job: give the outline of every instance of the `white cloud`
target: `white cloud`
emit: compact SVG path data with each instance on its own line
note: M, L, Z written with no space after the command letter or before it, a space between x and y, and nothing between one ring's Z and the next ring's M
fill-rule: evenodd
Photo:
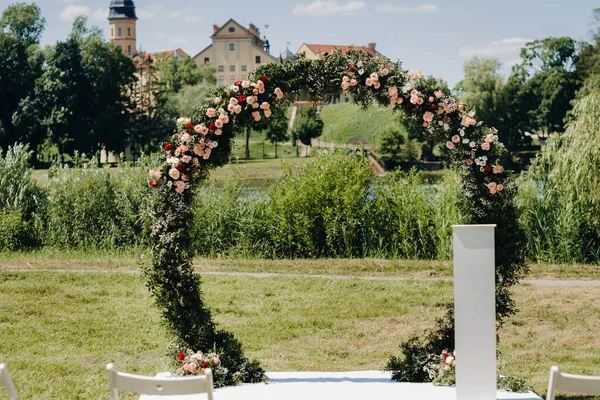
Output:
M499 56L518 53L525 44L532 41L532 39L522 38L506 38L484 44L463 46L459 50L459 55L463 57L484 56L488 57Z
M178 19L183 17L184 15L185 14L181 11L172 11L168 13L168 15L169 17Z
M99 8L93 11L88 7L81 4L73 3L69 4L60 12L59 17L61 21L70 22L74 20L78 16L82 15L87 16L90 20L95 21L105 21L108 16L108 9Z
M95 11L91 13L90 18L95 21L106 21L108 17L109 11L108 9L107 9L100 8L95 10Z
M439 11L440 9L437 5L403 6L387 3L383 3L375 5L375 10L380 13L393 13L397 14L404 13L434 13Z
M79 4L69 4L60 12L59 17L61 21L72 22L76 17L80 15L89 15L90 11L89 7Z
M136 6L136 14L138 18L146 20L153 19L156 17L156 14L152 11L148 9L144 8L137 8Z
M333 0L317 0L307 4L296 4L292 12L295 15L318 16L343 15L354 15L366 8L367 4L363 1L350 1L346 3L339 3Z
M194 22L198 22L202 19L200 17L196 16L186 16L183 18L185 22L196 23Z

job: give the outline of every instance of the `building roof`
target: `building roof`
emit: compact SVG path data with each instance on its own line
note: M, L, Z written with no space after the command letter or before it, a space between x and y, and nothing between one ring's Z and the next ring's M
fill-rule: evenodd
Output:
M133 0L112 0L110 4L110 9L108 18L109 20L118 19L137 19L135 10L135 6Z
M375 45L369 46L370 47L364 46L338 45L320 44L305 44L313 53L323 55L329 54L335 51L340 50L342 53L346 53L350 51L362 51L371 55L376 58L379 54L375 49Z
M134 63L136 64L137 68L146 68L150 66L154 66L158 63L173 57L177 59L191 58L186 52L181 49L174 49L160 52L148 53L140 53L136 54L133 58Z
M242 30L240 34L235 36L252 37L260 40L260 33L258 28L254 24L250 23L250 27L247 28L240 24L231 17L226 23L221 26L214 24L213 27L213 35L210 37L213 38L218 37L226 25L227 26L230 22L232 22L239 26Z
M289 59L294 60L298 58L294 53L289 50L289 48L287 48L280 54L280 58L281 60L285 60Z

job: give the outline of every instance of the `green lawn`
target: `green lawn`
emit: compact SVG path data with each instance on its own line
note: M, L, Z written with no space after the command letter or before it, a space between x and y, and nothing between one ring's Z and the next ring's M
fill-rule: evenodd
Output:
M76 399L107 398L104 365L114 361L120 370L150 375L169 369L166 349L169 341L160 324L158 314L146 289L137 274L118 272L0 272L0 344L0 360L8 364L23 399ZM203 287L206 299L220 325L235 332L244 344L249 356L259 360L267 370L351 370L382 369L389 355L397 353L397 345L404 339L429 327L442 311L438 304L452 300L452 283L437 281L401 281L275 277L263 278L224 276L204 276ZM503 373L524 378L542 395L545 391L549 365L557 363L565 370L577 373L596 373L600 357L600 340L597 333L600 328L599 288L544 288L521 286L515 290L515 298L522 311L510 320L501 334L501 358L504 363Z
M321 117L324 123L324 128L323 135L320 139L327 142L333 142L341 144L346 144L349 139L363 139L368 140L368 146L377 145L377 135L381 129L385 128L390 125L398 123L398 116L394 114L390 107L383 107L375 106L371 107L367 110L363 110L360 106L348 103L348 104L325 105L322 110Z

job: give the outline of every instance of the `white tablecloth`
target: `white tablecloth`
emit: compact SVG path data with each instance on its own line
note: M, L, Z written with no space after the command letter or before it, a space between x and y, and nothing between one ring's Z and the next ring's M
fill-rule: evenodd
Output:
M223 388L215 390L215 400L348 400L363 400L367 399L388 400L456 400L455 388L434 386L430 384L416 383L399 383L390 381L390 374L377 371L358 371L356 372L272 372L266 373L270 380L268 384L257 384ZM512 393L498 390L498 399L507 400L543 400L533 393ZM153 396L142 396L139 400L192 400L207 399L205 395L157 397Z

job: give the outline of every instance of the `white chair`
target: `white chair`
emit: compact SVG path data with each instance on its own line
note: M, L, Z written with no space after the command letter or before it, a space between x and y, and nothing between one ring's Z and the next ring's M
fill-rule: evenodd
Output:
M9 396L11 400L18 400L18 396L12 380L8 370L4 364L0 364L0 387L6 388Z
M546 400L555 400L555 396L557 391L581 394L594 395L600 395L600 376L589 376L569 374L560 372L558 366L552 366L550 370L550 376Z
M158 396L197 394L206 393L209 400L213 400L213 384L212 369L206 369L205 375L190 377L158 378L123 373L115 370L113 364L108 364L106 367L108 374L111 400L119 400L118 390L121 390L140 394Z

